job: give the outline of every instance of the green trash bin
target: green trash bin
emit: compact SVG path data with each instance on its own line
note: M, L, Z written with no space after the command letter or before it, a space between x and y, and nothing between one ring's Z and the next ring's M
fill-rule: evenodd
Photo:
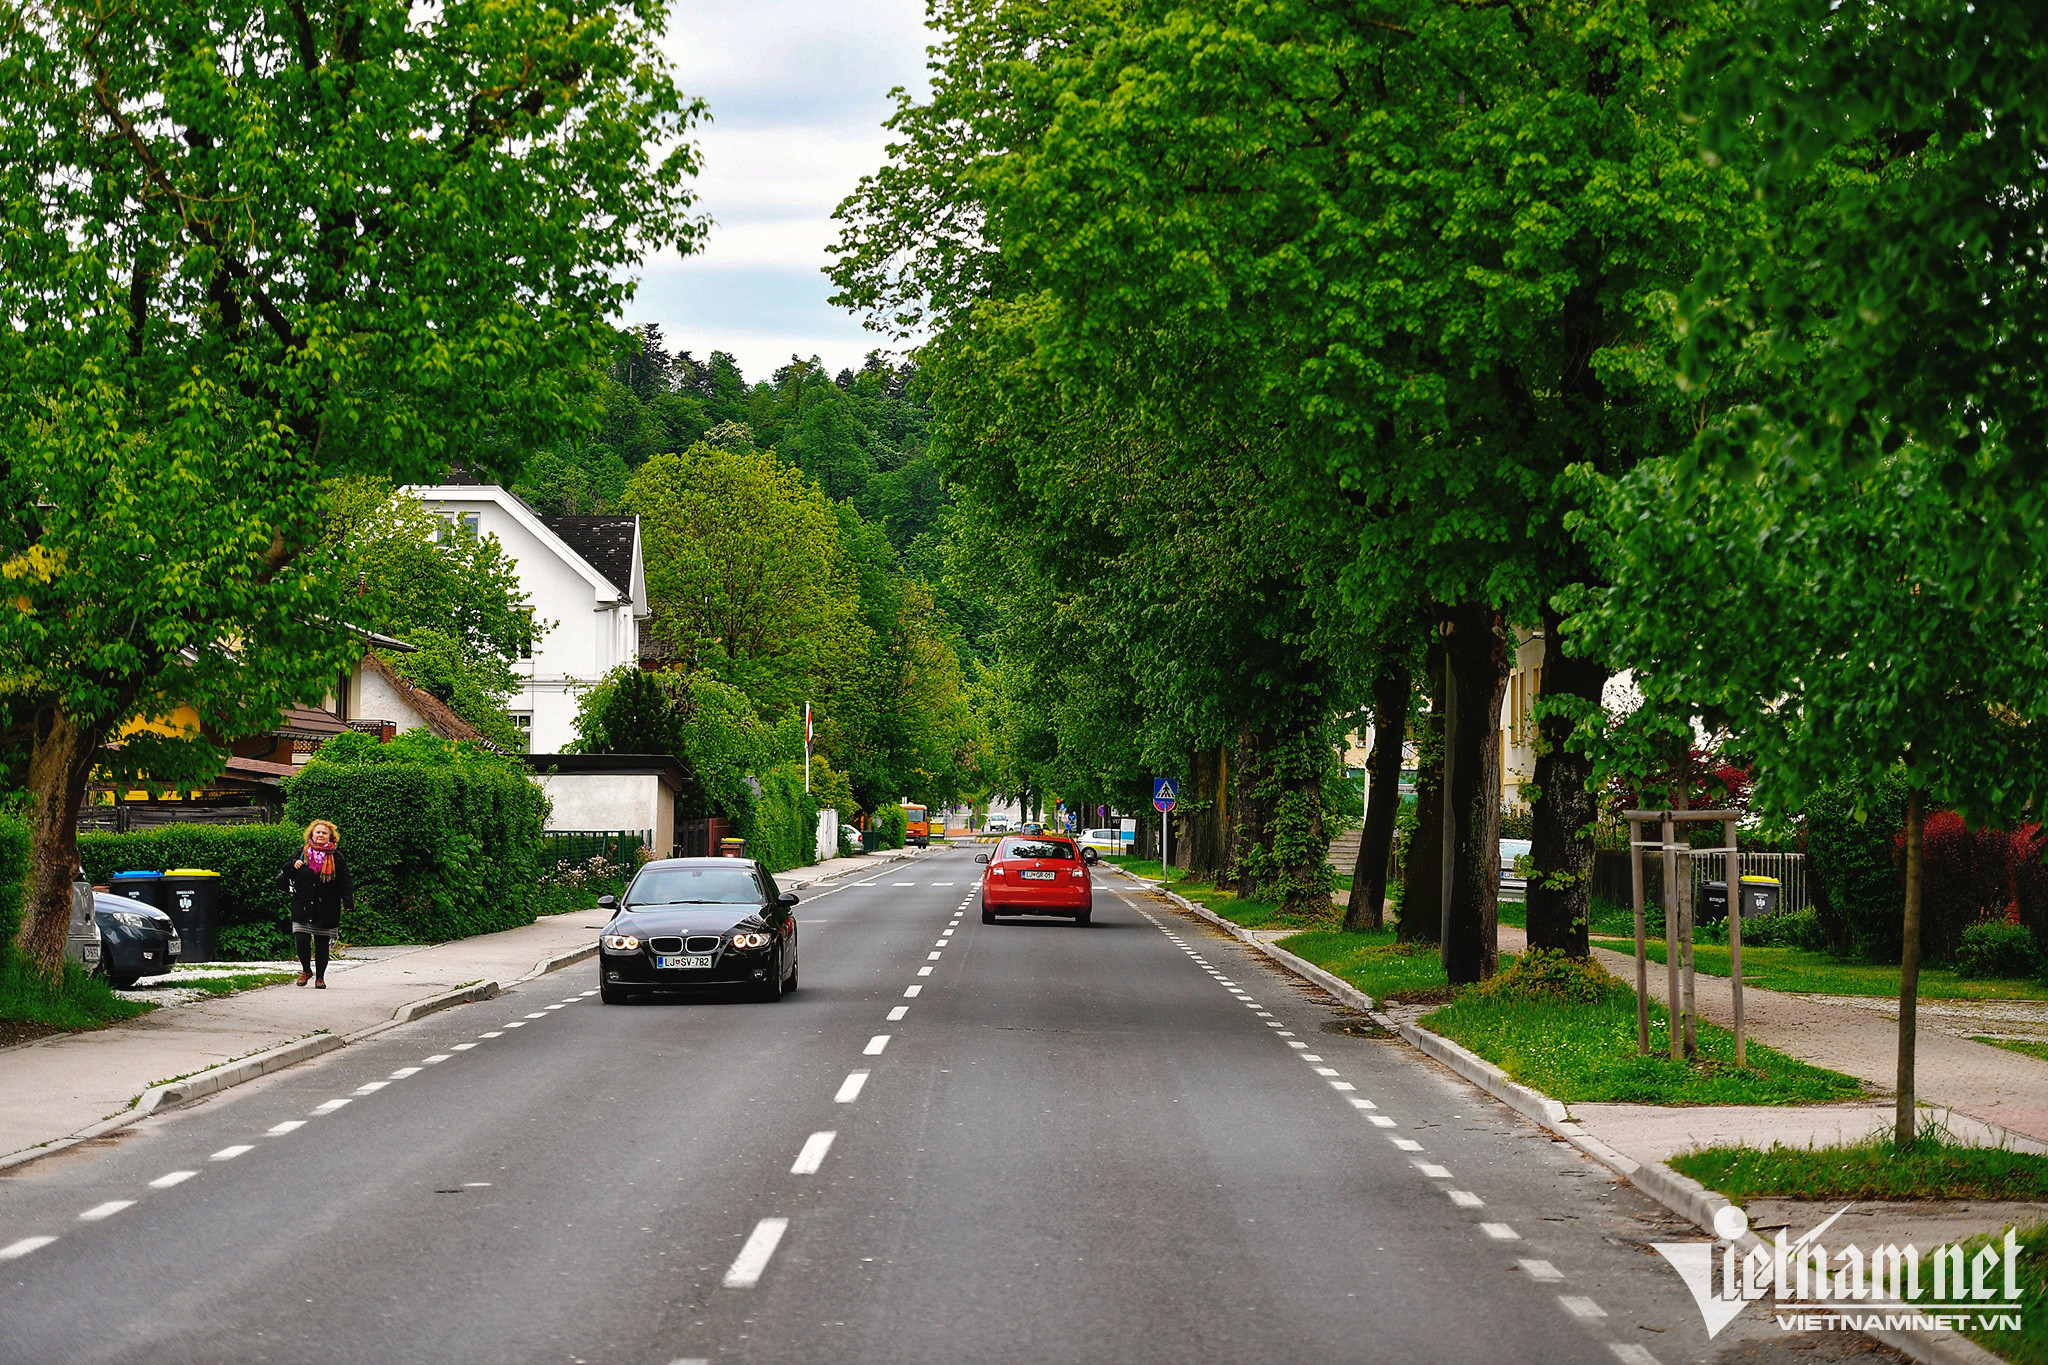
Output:
M180 868L166 871L159 886L160 906L172 919L178 930L182 946L177 959L184 963L202 963L216 960L217 931L221 910L221 876L215 870Z

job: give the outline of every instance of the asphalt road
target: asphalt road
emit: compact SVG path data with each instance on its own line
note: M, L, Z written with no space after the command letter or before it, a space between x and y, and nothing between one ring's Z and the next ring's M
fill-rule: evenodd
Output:
M1116 877L1099 878L1095 922L977 922L971 854L956 849L813 889L799 907L803 988L781 1003L598 1004L593 962L403 1028L0 1179L0 1362L781 1362L1132 1362L1800 1361L1757 1309L1710 1342L1679 1279L1646 1245L1700 1234L1467 1086L1244 948Z

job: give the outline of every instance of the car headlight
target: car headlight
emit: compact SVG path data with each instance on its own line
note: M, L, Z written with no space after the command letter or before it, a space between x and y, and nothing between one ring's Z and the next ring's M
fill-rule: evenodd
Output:
M735 932L730 939L733 948L748 949L768 946L772 940L772 936L764 932Z
M137 913L123 912L109 912L111 917L117 922L128 927L136 929L148 929L156 926L150 918Z
M601 939L605 948L615 951L624 952L638 950L641 941L635 936L630 934L607 934Z

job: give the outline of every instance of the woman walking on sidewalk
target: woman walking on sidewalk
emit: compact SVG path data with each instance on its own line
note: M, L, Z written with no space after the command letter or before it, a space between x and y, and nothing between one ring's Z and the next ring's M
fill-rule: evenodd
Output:
M329 961L332 941L338 931L342 911L355 909L352 880L339 846L339 829L330 821L320 819L307 825L304 844L297 859L283 868L276 881L291 890L294 941L302 970L296 983L303 988L310 978L318 989L326 988L324 977Z

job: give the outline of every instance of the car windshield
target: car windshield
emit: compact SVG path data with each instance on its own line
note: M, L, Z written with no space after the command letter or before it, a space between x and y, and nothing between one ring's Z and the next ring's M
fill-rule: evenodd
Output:
M705 904L760 905L763 894L750 870L742 866L652 868L642 871L627 893L626 904L632 906L667 904Z
M1072 861L1075 856L1073 846L1063 841L1032 839L1017 839L1004 842L998 857L1009 858L1028 858Z

